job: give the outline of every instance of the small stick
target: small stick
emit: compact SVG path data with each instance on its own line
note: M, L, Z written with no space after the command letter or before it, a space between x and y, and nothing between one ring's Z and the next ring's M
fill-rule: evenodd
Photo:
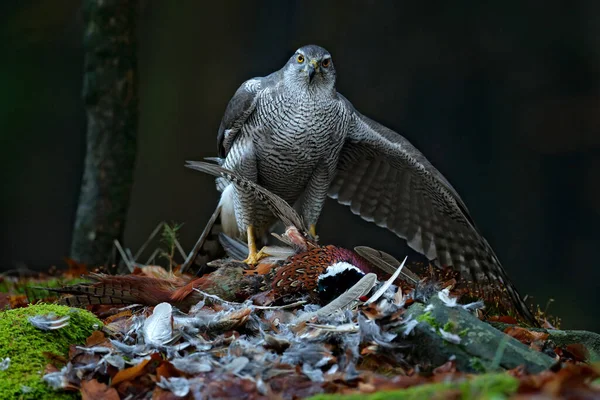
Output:
M160 250L160 248L156 248L150 256L147 262L146 261L146 265L151 265L152 262L154 262L156 257Z
M174 241L174 242L180 254L184 260L185 260L187 256L177 238L175 236Z
M220 298L219 296L210 294L201 290L197 289L198 288L193 288L193 290L201 294L207 298L209 298L220 302L225 304L234 305L241 305L242 303L231 302Z
M132 265L136 266L137 264L137 263L134 258L130 249L128 248L126 248L125 251L127 255L129 260L131 260L132 264Z
M114 244L117 249L119 252L123 260L126 264L130 272L133 272L134 269L126 254L117 239L114 239Z
M303 300L285 305L279 306L252 306L253 308L261 310L283 309L292 308L306 303L308 301Z
M186 259L180 270L181 273L185 273L185 272L192 264L207 238L211 231L211 230L221 211L221 207L218 206L205 227L205 228L198 240L189 254Z
M133 261L137 260L149 244L160 231L165 223L164 221L161 221L155 228L144 243L143 244L136 253L134 257L133 256Z

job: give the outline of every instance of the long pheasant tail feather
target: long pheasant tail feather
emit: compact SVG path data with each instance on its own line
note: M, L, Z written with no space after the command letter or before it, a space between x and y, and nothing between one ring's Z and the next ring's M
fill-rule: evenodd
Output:
M401 264L398 260L389 254L382 251L371 248L367 246L358 246L354 248L357 253L381 270L391 275L395 273L397 269ZM416 283L420 281L420 278L406 267L401 270L400 275L404 279L411 283Z
M186 167L200 171L218 177L225 178L244 190L252 192L258 200L265 203L269 208L271 212L287 226L294 226L303 232L308 232L308 230L299 214L284 200L259 185L244 178L218 165L200 161L186 161Z
M171 295L176 288L174 284L168 280L135 275L115 276L94 274L96 275L88 277L96 282L86 284L79 284L60 288L46 289L55 292L70 295L59 300L60 304L77 307L94 304L140 304L152 306L169 300Z

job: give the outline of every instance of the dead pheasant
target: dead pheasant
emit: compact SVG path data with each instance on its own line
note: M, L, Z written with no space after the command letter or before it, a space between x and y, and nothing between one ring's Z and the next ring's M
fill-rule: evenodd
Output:
M88 276L92 282L69 286L58 289L47 289L67 295L59 300L60 304L76 307L98 304L139 304L149 306L154 306L163 302L168 302L180 309L186 311L205 297L201 292L217 296L228 301L243 301L264 287L264 278L260 276L245 275L241 267L232 265L228 267L219 269L202 277L194 279L188 279L174 276L170 278L158 278L135 274L114 276L101 274L93 274Z

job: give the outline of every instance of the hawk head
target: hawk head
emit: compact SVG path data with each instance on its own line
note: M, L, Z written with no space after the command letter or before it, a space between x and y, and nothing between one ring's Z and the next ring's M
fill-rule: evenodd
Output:
M303 88L313 90L325 89L330 90L334 89L336 76L331 54L324 48L314 45L308 45L299 48L289 60L284 69L284 74L286 81L298 84Z

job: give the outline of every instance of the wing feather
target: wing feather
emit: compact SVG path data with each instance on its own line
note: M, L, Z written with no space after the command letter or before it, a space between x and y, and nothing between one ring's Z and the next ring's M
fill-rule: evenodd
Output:
M241 85L230 100L225 111L218 131L217 140L217 144L218 154L220 158L225 158L232 146L244 124L254 111L258 100L265 90L274 88L280 79L281 72L277 71L265 77L258 77L248 80Z
M476 227L464 203L456 191L448 181L416 148L400 135L357 112L348 101L342 98L347 105L351 118L347 139L340 156L336 175L330 187L329 195L343 204L350 205L352 211L365 219L390 230L400 237L406 239L409 246L440 265L452 265L465 279L497 287L505 286L510 299L520 313L531 322L536 323L534 318L512 284L489 244Z

